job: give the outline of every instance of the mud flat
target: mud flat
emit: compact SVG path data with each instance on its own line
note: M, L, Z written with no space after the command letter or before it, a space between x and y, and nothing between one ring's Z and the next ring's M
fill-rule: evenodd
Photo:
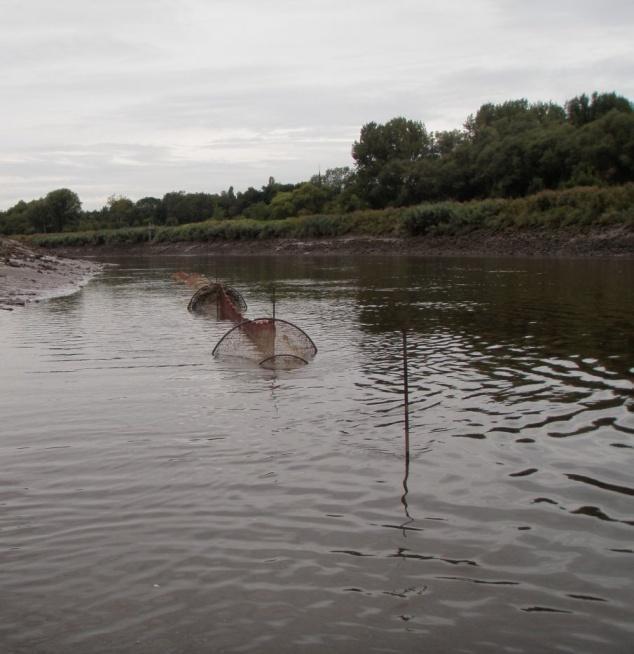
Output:
M12 311L15 307L23 306L28 303L52 297L69 294L77 290L102 269L101 264L75 259L70 259L52 255L43 250L33 248L9 239L0 238L0 310Z
M634 257L634 230L623 226L604 227L539 229L476 230L462 234L403 237L352 235L316 238L218 239L203 241L172 241L55 247L55 252L74 257L90 256L95 258L125 255L151 256L156 255L208 255L212 256L231 255L366 255L453 256L558 257Z

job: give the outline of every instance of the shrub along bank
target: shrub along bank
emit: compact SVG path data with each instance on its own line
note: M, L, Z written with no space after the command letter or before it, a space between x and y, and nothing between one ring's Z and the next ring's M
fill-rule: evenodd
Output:
M254 220L240 217L228 220L210 220L169 227L135 227L110 230L40 234L20 237L25 241L44 247L65 247L133 245L148 242L160 243L223 240L228 241L283 238L304 239L327 237L333 238L345 236L408 237L430 235L459 236L474 230L502 231L545 230L550 231L565 228L607 227L619 225L634 230L634 183L611 187L582 187L559 191L545 191L518 199L492 199L463 202L424 203L413 207L358 211L353 213L312 215L275 220Z

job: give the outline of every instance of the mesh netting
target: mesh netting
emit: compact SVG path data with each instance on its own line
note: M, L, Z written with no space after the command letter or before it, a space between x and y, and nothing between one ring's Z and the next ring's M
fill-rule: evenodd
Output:
M238 309L242 313L246 312L247 308L247 304L240 292L233 288L229 286L225 286L224 289L226 293L233 303Z
M305 332L295 325L285 320L273 318L259 318L252 320L245 320L229 331L218 343L213 351L213 355L219 357L232 356L246 358L256 362L264 367L271 369L285 369L294 368L305 364L312 360L317 353L317 349L313 342Z
M245 358L253 361L264 368L274 370L288 370L305 365L313 359L317 352L316 346L305 332L290 322L281 319L271 318L245 319L243 315L247 308L245 300L237 290L218 282L212 283L205 277L198 273L175 272L173 276L174 280L188 285L196 290L189 302L188 311L215 317L221 320L229 320L237 324L224 335L213 350L213 355L218 357L231 356Z
M218 283L207 284L199 288L192 297L188 305L188 310L191 312L215 315L220 319L231 320L238 322L243 320L242 312L246 310L247 306L241 294L236 290Z

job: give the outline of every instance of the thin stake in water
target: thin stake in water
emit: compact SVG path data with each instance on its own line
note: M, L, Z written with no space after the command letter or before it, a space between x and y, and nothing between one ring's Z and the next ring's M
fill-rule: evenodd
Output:
M407 341L407 333L405 328L401 329L402 336L403 368L404 405L404 418L405 440L405 452L406 462L409 463L409 398L408 375L408 364Z

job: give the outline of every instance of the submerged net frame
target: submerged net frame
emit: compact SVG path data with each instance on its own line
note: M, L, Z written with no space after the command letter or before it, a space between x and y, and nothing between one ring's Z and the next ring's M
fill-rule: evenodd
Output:
M262 367L268 369L290 369L305 365L311 361L317 353L317 347L309 336L300 328L288 321L278 318L265 317L251 320L244 320L227 332L216 345L212 353L215 357L235 356L255 361Z

